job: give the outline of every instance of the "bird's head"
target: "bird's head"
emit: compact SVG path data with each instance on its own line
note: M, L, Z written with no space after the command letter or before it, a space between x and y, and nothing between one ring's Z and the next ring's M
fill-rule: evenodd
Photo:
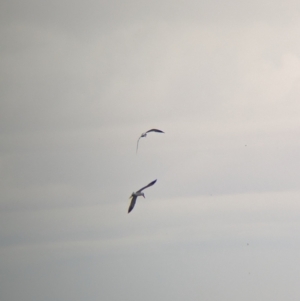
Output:
M145 199L145 197L144 193L141 193L141 194Z

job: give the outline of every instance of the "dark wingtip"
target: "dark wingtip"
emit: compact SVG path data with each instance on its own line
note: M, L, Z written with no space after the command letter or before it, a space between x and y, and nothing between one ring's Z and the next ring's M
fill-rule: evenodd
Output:
M157 179L156 179L150 183L152 184L152 185L156 183Z

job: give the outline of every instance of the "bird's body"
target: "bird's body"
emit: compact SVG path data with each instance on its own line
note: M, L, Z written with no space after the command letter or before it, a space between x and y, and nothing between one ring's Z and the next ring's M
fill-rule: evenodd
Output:
M164 133L163 131L156 129L152 129L147 131L143 133L142 133L137 142L137 146L136 151L137 153L138 147L138 146L140 138L146 137L148 133L152 132L163 133Z
M155 180L153 181L144 187L135 192L132 193L130 197L131 200L130 205L128 209L128 213L130 213L133 209L134 207L138 196L143 196L145 199L145 196L143 192L141 191L155 184L157 180Z

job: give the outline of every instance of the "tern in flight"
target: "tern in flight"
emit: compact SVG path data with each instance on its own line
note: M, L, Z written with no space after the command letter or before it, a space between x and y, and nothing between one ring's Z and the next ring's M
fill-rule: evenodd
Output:
M164 133L164 132L158 129L153 129L149 130L143 133L142 134L139 138L137 142L137 146L136 151L137 154L138 146L140 138L146 137L147 135L147 133L154 132L160 133Z
M137 197L139 196L143 196L145 199L145 196L143 192L142 191L147 188L155 184L157 180L155 180L153 181L144 187L135 192L132 193L130 197L131 201L130 205L128 209L128 213L130 213L133 209L135 205Z

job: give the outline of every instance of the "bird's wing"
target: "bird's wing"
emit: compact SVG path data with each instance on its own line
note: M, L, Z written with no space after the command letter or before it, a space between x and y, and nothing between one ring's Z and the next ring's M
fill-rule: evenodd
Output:
M136 152L137 154L139 141L141 137L142 136L140 136L137 142Z
M164 132L158 129L151 129L149 130L145 133L153 132L164 133Z
M128 209L128 213L130 213L133 209L135 205L137 197L138 196L132 196L131 198L131 202L129 208Z
M140 192L145 189L155 184L157 180L155 180L153 181L144 187L138 190L137 192Z

